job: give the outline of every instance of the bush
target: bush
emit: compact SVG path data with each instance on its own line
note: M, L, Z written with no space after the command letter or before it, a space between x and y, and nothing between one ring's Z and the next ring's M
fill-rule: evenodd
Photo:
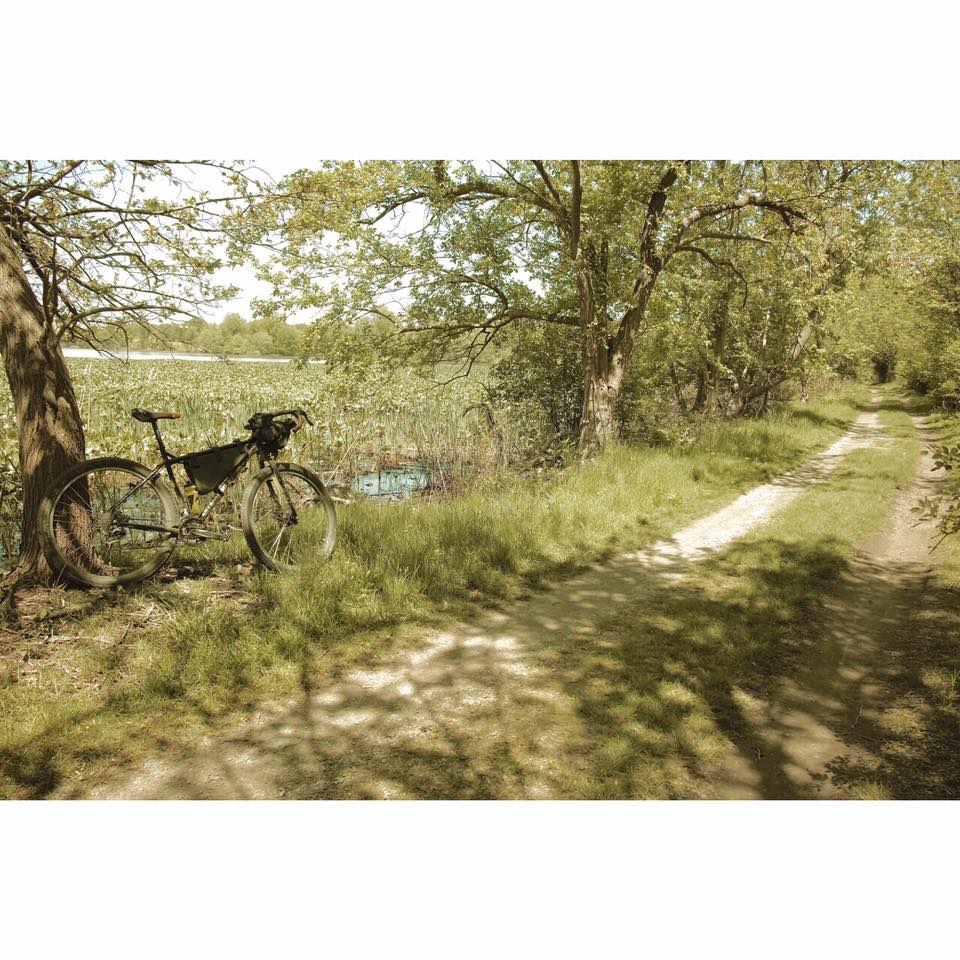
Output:
M578 330L550 324L542 324L516 330L511 352L492 367L490 382L490 400L494 408L509 411L513 418L530 426L530 441L535 444L556 436L573 437L578 431L583 399L580 344Z
M946 409L953 410L960 408L960 337L950 343L943 351L937 363L936 376L937 384L932 393L933 397Z
M863 363L862 355L857 351L852 349L838 348L829 358L828 363L830 370L842 379L858 379L862 371Z
M897 354L894 346L889 345L878 349L871 355L871 362L873 366L875 375L879 383L886 383L892 380L897 360Z
M617 412L617 417L622 439L630 442L654 445L669 445L685 442L692 434L696 425L690 418L682 414L673 398L662 384L650 381L640 376L633 376L625 383Z

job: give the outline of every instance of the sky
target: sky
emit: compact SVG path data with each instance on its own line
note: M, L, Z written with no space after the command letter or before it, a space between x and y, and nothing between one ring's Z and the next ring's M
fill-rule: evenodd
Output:
M254 265L245 265L238 267L225 267L215 274L216 282L239 287L240 291L237 296L211 311L207 319L213 322L220 322L229 313L239 313L248 320L253 316L251 302L255 297L268 297L272 289L270 285L258 279ZM391 214L378 224L378 229L403 235L420 229L425 224L419 203L406 204L402 211ZM268 174L276 181L297 170L317 167L322 161L315 159L302 159L273 162L251 161L257 169ZM191 180L199 189L215 190L218 186L217 175L214 171L197 168L197 176ZM311 310L286 315L287 322L295 324L312 322L316 312ZM393 294L392 305L405 299L405 294ZM483 171L491 169L487 161L477 161ZM327 233L324 238L336 237L335 233Z
M246 319L251 319L253 314L251 302L255 297L268 297L271 292L271 285L256 278L256 269L251 263L235 267L224 267L215 273L215 282L239 288L238 295L212 309L207 317L209 321L219 323L228 313L238 313ZM317 162L306 160L298 162L288 160L268 162L253 161L252 165L278 181L290 173ZM198 189L212 192L222 189L217 172L201 167L192 167L189 182ZM310 312L287 316L288 323L308 323L312 318Z
M215 283L239 288L237 295L206 310L204 316L209 322L220 323L227 314L237 313L249 320L253 315L252 300L269 297L272 291L271 285L257 278L255 264L244 264L239 266L225 266L214 274ZM210 196L223 196L224 187L220 173L214 168L178 163L176 172L189 189L208 192ZM296 170L318 166L321 160L291 157L283 160L262 161L258 160L245 161L259 177L277 182ZM419 229L424 224L416 204L409 204L403 211L386 218L378 226L382 230L403 234ZM164 199L173 199L180 192L162 178L156 178L149 189L149 193ZM309 323L314 319L315 311L310 310L287 315L287 321L294 324ZM488 173L498 173L490 161L474 160L481 171ZM518 274L529 280L525 270L518 266Z
M237 313L249 320L253 314L251 302L255 297L267 297L271 291L271 285L257 279L254 266L245 264L239 267L227 267L216 272L215 279L217 283L239 287L238 295L214 308L206 319L219 324L227 313ZM309 312L287 317L289 323L299 323L308 322L311 318Z

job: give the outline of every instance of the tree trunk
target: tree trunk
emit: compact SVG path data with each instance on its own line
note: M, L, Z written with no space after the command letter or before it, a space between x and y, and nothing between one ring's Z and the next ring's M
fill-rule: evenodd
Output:
M582 461L597 455L607 442L616 437L616 422L614 417L628 355L630 338L623 342L607 334L602 287L598 304L596 281L605 282L605 277L596 277L590 267L579 270L579 282L582 356L584 387L579 439L579 451Z
M709 384L706 402L706 407L709 413L714 414L720 407L721 372L725 355L727 324L727 320L724 315L716 321L714 328L714 335L712 347L712 353L709 358L710 372Z
M85 459L85 446L82 422L69 373L52 326L47 322L40 304L28 283L17 248L4 227L0 223L0 346L13 400L19 432L19 458L23 492L22 522L19 561L6 583L19 583L27 579L43 582L53 576L38 544L37 513L42 498L55 478Z
M721 368L720 363L715 355L709 359L710 369L710 374L707 389L705 403L705 408L710 415L715 414L719 406L720 382L720 372Z
M679 412L684 416L688 413L686 400L684 395L683 388L678 375L675 362L671 361L668 368L668 371L673 388Z
M584 392L579 441L580 459L587 459L598 453L608 441L616 436L615 413L625 372L631 358L635 337L642 323L650 296L664 262L656 250L657 231L667 198L667 191L677 180L679 173L672 167L664 174L650 198L639 244L641 268L635 281L629 306L615 325L608 315L608 246L605 240L598 248L582 234L582 189L584 161L573 161L574 182L571 209L565 222L570 224L570 250L577 272L584 382Z
M707 394L707 388L706 369L703 360L701 356L697 377L697 387L693 407L694 412L702 412L706 406Z
M616 437L616 422L614 418L617 402L619 398L619 384L612 383L605 374L595 367L587 366L585 370L584 395L579 442L580 459L588 459L598 454L608 441Z

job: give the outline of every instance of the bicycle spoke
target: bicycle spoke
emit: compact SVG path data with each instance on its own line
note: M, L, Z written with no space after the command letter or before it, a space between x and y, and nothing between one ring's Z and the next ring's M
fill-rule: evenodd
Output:
M322 553L327 533L328 521L324 499L309 478L291 471L283 471L278 477L265 479L255 494L251 512L251 526L265 556L279 569L289 568L308 556Z
M74 566L100 576L118 577L136 571L160 551L170 549L172 536L164 503L155 487L138 474L120 467L110 467L84 473L62 492L54 508L53 519L54 543L58 553Z
M285 532L285 527L281 524L276 537L274 541L272 550L270 551L272 556L276 557L280 542L284 532Z

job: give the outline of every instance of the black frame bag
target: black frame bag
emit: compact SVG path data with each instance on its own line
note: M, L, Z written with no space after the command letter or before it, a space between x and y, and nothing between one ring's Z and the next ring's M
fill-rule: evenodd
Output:
M191 480L200 494L209 493L218 487L249 456L249 442L240 441L191 454L186 458L185 465Z

